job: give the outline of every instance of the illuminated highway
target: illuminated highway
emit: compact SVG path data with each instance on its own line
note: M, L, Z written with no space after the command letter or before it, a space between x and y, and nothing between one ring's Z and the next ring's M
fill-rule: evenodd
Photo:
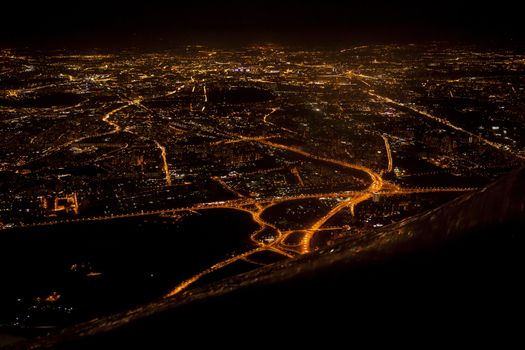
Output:
M388 165L386 171L388 173L392 171L393 169L393 162L392 157L391 150L388 138L384 135L381 135L382 139L383 138L385 145L386 152L388 160Z
M112 127L114 128L113 133L116 133L121 131L122 129L119 124L115 123L109 119L116 113L132 105L132 103L129 103L129 104L116 108L113 110L107 113L102 117L102 121L108 124Z
M244 197L244 195L243 195L229 185L223 180L219 177L218 176L214 176L210 178L213 179L215 181L222 187L228 191L233 193L234 194L238 197Z
M342 198L355 197L363 192L355 191L346 191L344 192L310 194L304 194L293 196L288 196L269 198L260 198L256 199L250 198L244 198L222 201L200 203L192 206L176 208L170 208L154 210L144 210L136 212L98 216L71 218L66 218L58 220L51 220L38 222L1 225L0 229L5 229L17 227L33 227L72 223L96 221L103 221L135 217L159 215L177 212L187 212L212 209L231 209L245 211L252 213L255 212L245 208L251 205L258 206L263 211L276 204L300 200L318 198ZM381 191L381 195L396 195L422 193L461 192L467 192L477 190L477 188L461 188L457 187L450 188L444 187L426 188L422 187L420 188L412 188ZM272 224L265 223L267 226Z
M166 157L166 151L165 147L161 145L158 141L154 140L155 143L161 152L161 157L163 165L163 170L165 174L166 184L167 186L171 186L172 182L171 180L171 176L169 170L169 168Z
M268 113L263 116L263 122L266 124L270 124L275 125L272 122L268 121L268 118L277 111L281 109L279 108L272 108L272 110Z
M248 257L254 253L259 252L263 250L263 247L254 249L217 263L186 280L181 283L172 290L167 294L165 296L166 298L171 297L181 292L197 281L202 277L213 272L225 267L237 261Z

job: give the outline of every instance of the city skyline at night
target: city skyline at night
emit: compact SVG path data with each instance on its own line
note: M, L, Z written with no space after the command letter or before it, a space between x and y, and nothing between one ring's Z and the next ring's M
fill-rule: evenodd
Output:
M0 296L0 346L11 344L16 348L86 348L127 345L170 337L171 331L184 339L194 330L217 330L231 323L266 330L262 315L279 314L279 322L299 330L293 337L306 337L304 326L335 317L339 308L348 316L395 315L413 310L430 319L441 310L454 310L476 298L458 301L450 290L471 294L504 295L515 304L519 289L512 284L519 272L524 222L523 167L525 160L525 53L519 13L509 4L484 6L446 0L443 4L336 2L312 3L242 2L163 4L155 1L134 6L122 3L83 3L74 9L57 4L10 5L0 38L0 233L2 289ZM331 334L320 326L316 336Z

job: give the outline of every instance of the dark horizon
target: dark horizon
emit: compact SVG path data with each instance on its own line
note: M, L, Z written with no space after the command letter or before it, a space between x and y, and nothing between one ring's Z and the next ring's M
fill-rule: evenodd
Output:
M78 46L84 47L115 46L157 46L194 42L232 45L256 42L271 42L307 44L334 44L352 42L416 42L436 40L479 42L520 42L525 31L520 23L520 12L511 5L503 3L496 7L465 2L444 1L439 4L419 4L413 1L404 1L396 3L380 2L339 3L331 0L318 3L305 4L295 1L279 4L274 1L257 1L245 3L234 1L225 1L218 3L204 2L180 4L176 3L166 4L156 1L135 5L118 2L107 3L95 2L84 3L73 8L58 4L19 4L3 5L6 16L0 25L1 32L0 43L5 46Z

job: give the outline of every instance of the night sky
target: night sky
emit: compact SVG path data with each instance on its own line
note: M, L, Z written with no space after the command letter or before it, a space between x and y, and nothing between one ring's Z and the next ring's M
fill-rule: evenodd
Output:
M326 0L306 4L296 0L286 1L189 1L185 3L178 1L165 2L150 0L138 5L129 2L109 1L72 2L67 6L53 2L35 4L17 1L2 5L2 13L0 41L3 45L72 44L99 45L112 44L146 44L159 41L188 42L206 41L228 43L265 40L315 43L357 41L477 40L521 40L525 31L520 22L521 11L511 2L499 1L489 5L447 0L443 1L340 1Z

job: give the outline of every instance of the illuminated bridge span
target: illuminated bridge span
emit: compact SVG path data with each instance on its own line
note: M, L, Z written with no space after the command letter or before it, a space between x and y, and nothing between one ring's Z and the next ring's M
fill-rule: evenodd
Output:
M229 144L243 142L255 141L255 142L259 141L263 141L269 139L279 137L276 135L270 135L268 136L257 136L253 137L239 136L239 138L233 139L222 140L211 143L212 146L224 144Z
M169 171L169 167L167 162L166 151L165 147L162 145L156 140L154 140L154 142L161 153L162 165L163 170L165 175L166 184L167 186L171 186L172 182L171 180L171 176Z
M129 104L118 107L107 113L102 117L102 121L114 128L113 133L116 133L121 131L122 129L120 125L110 120L111 117L116 113L122 110L131 106L133 104L130 102L127 103Z
M276 204L278 203L296 200L306 199L321 198L346 197L353 196L362 192L356 191L346 191L342 192L323 193L309 194L301 194L293 196L285 196L281 197L265 198L257 200L257 202L262 204L265 203L272 203Z

